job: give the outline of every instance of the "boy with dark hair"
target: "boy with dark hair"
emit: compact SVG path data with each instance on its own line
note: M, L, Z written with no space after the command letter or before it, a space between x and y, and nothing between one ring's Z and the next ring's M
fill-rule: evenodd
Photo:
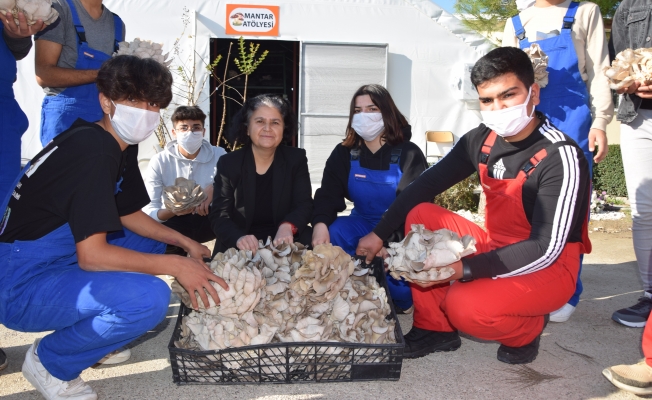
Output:
M536 359L541 334L549 313L563 305L574 290L580 254L590 251L586 221L589 203L589 178L587 162L580 148L568 137L554 127L545 115L535 111L540 93L528 55L516 48L497 48L481 58L473 68L471 78L479 94L483 124L465 134L446 157L426 171L400 194L371 233L361 239L356 252L370 260L377 254L386 238L405 221L406 231L414 224L423 224L430 230L449 229L461 235L470 234L477 240L477 254L450 265L456 272L451 278L435 282L416 282L411 285L415 308L413 329L405 336L406 345L404 355L409 358L421 357L434 351L453 351L462 345L457 329L479 338L501 342L497 356L500 361L512 364L528 363ZM431 203L432 198L477 171L487 197L486 232L472 222Z
M181 106L176 109L171 118L173 126L172 134L175 139L167 144L164 150L156 154L150 161L144 179L151 202L142 210L157 221L201 243L215 239L215 235L211 228L208 218L208 214L213 197L213 179L216 173L216 167L218 159L227 152L220 147L212 146L204 137L205 132L204 123L206 116L198 106ZM173 185L177 177L182 177L193 180L202 187L207 197L200 205L193 209L180 212L166 209L163 205L163 188ZM165 252L184 255L185 251L176 246L169 245Z

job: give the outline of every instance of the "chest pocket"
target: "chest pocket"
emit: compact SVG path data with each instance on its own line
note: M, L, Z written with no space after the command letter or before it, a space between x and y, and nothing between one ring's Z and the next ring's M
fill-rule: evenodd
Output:
M627 27L630 45L631 48L646 47L650 47L652 44L650 31L649 33L650 8L636 11L630 11L626 18L625 23Z

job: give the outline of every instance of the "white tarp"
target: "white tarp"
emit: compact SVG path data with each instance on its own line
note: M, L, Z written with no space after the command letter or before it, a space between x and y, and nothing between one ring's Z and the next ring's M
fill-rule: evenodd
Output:
M185 28L182 22L183 7L189 8L189 23L181 40L182 53L180 57L186 64L196 51L195 59L209 60L210 38L225 38L226 4L280 5L279 37L245 37L258 41L264 50L264 40L292 40L308 42L387 44L387 86L400 110L405 114L412 126L414 142L425 150L425 130L450 130L458 137L477 125L481 119L476 111L468 110L464 102L453 98L449 83L453 65L474 62L492 46L478 34L468 32L457 19L429 0L340 0L318 1L292 0L232 1L200 0L173 1L159 0L105 0L104 4L124 20L128 40L138 37L164 43L164 49L170 49ZM23 137L23 158L28 159L40 149L38 134L42 90L34 81L33 50L26 59L19 62L19 76L15 87L19 103L28 116L31 127ZM141 145L140 157L147 160L156 150L156 140L153 138ZM314 143L314 151L308 151L324 161L332 149ZM205 86L200 106L208 113L208 85ZM310 122L301 127L303 134L309 136ZM200 65L197 77L201 83L204 72ZM350 97L357 87L351 87L345 102L350 101ZM314 159L310 164L323 165L321 160ZM319 182L319 176L312 176L313 182ZM176 99L177 104L184 104L182 100ZM310 172L321 170L313 167Z

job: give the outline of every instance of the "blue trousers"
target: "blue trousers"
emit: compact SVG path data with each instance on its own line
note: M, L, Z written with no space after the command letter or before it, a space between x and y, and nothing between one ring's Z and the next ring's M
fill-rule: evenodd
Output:
M359 239L371 232L375 226L373 223L358 215L349 215L351 216L339 217L329 226L329 232L331 243L342 248L347 253L352 256L355 256L355 252ZM411 290L408 283L403 280L399 281L387 274L387 283L390 294L395 304L405 310L411 307L413 303L412 300Z
M96 363L107 354L127 344L153 328L164 319L169 305L170 290L165 282L154 276L139 273L117 272L90 272L82 270L77 263L76 253L70 254L70 244L66 238L70 232L67 224L36 241L0 244L0 261L0 284L0 322L10 329L26 332L54 331L41 340L37 351L42 364L56 378L66 381L74 379L85 369ZM108 235L107 240L110 244L143 252L162 254L165 250L165 244L139 236L125 229L121 232Z

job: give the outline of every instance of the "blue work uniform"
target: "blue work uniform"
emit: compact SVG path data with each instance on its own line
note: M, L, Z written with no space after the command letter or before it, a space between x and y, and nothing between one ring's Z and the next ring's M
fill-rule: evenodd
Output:
M578 60L571 34L572 28L579 3L571 2L563 20L560 35L537 41L536 42L549 57L547 70L549 74L547 86L540 91L540 104L535 108L546 114L553 124L560 130L572 138L581 148L589 165L589 170L592 174L593 153L589 151L588 135L591 128L592 119L589 101L590 97L585 83L582 79L578 64ZM530 47L531 43L527 38L520 17L517 15L512 18L513 27L521 49ZM579 302L579 297L584 289L578 273L578 278L575 293L568 303L576 307Z
M17 76L16 59L2 38L4 26L0 23L0 147L0 199L13 188L13 182L20 171L21 151L21 137L28 127L28 120L15 99L13 88L13 84Z
M103 116L103 112L99 103L99 94L96 83L90 83L66 88L60 93L54 96L46 96L43 101L41 115L41 131L40 136L43 147L55 137L66 130L79 118L92 122L99 121ZM70 8L78 39L77 48L77 60L75 66L75 70L98 70L105 61L112 56L92 48L87 44L85 31L74 4L72 0L66 0ZM113 13L115 29L115 51L118 51L118 44L122 39L122 30L123 22L117 15Z
M65 223L39 239L9 243L0 243L0 322L10 329L25 332L55 331L42 338L38 350L39 360L54 377L66 381L74 379L85 369L95 364L107 354L127 344L153 328L164 319L168 308L170 291L166 283L152 275L127 272L91 272L81 269L77 261L76 246L69 224ZM124 229L107 235L107 242L113 245L148 253L162 254L165 250L165 244L138 235L128 230ZM27 173L31 165L38 165L38 160L68 137L68 133L64 133L35 157L15 179L14 188ZM7 206L11 193L7 193L0 205L0 235L4 230L11 211ZM120 188L116 184L116 194Z
M401 149L392 149L389 170L374 170L361 167L359 159L360 155L360 148L351 150L351 167L348 179L348 191L354 207L349 216L338 217L329 227L330 240L332 244L340 247L347 253L354 257L358 242L362 237L370 233L380 220L382 216L396 198L396 192L403 173L399 166ZM409 285L404 280L398 281L388 274L387 281L392 298L399 307L406 309L412 307L412 297Z

